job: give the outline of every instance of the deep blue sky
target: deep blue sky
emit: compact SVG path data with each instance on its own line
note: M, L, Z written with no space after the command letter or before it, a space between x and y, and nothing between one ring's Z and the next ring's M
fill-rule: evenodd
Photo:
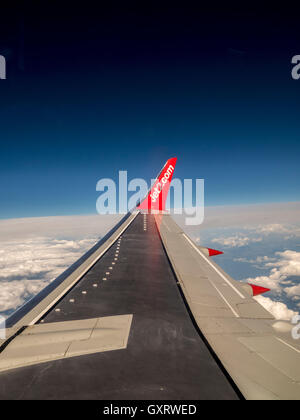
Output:
M300 82L291 78L291 57L300 53L299 20L295 12L276 9L239 10L235 8L199 9L186 6L156 7L142 9L130 4L122 7L114 3L114 10L94 10L86 3L65 10L51 2L30 8L27 1L25 8L1 11L0 54L7 56L7 80L0 80L0 218L65 214L94 213L98 194L95 189L97 180L104 177L115 178L119 170L128 170L129 178L138 177L149 179L154 176L168 157L178 156L176 176L180 178L205 178L205 197L207 205L300 200L300 132L299 128Z

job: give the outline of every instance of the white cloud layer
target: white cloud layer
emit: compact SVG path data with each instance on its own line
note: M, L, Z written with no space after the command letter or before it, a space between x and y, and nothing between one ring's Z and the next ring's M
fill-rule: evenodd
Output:
M243 235L233 235L235 236L215 238L211 241L214 243L218 243L224 246L235 248L236 247L243 247L250 244L251 243L261 242L263 238L255 237L257 238L250 237Z
M300 263L298 250L300 233L300 202L296 203L286 203L240 206L206 207L204 224L193 229L185 226L178 216L174 218L190 236L196 238L197 242L203 246L212 246L219 243L218 249L225 247L226 252L224 256L218 260L223 269L236 278L243 279L247 278L246 281L269 288L279 302L273 300L269 297L262 297L258 300L278 318L289 319L294 312L288 307L292 305L294 309L300 307L300 287L299 283L300 273ZM247 267L240 264L233 266L233 261L241 263L247 263ZM259 275L259 271L264 273Z
M3 312L15 309L41 290L74 262L96 242L96 238L92 238L80 240L61 240L40 237L33 239L25 239L22 242L14 241L1 242L0 259L0 312Z
M275 261L276 259L277 258L273 258L266 256L259 256L254 259L241 258L234 258L234 261L240 262L244 262L252 264L264 264L267 262L271 261Z
M260 226L253 228L254 227L249 228L253 230L257 233L260 234L267 236L273 234L280 234L280 235L284 234L284 238L287 239L296 238L300 236L300 229L298 225L292 224L287 224L271 223L273 224L259 225Z
M107 216L91 215L89 216L71 216L0 220L0 313L11 312L37 293L59 275L84 253L120 219L121 215ZM266 274L262 276L251 276L246 281L270 288L283 302L276 302L268 297L260 296L257 300L278 319L290 319L295 313L286 306L284 297L288 298L297 305L300 299L300 285L293 281L300 273L300 252L290 250L274 253L268 253L273 236L278 234L279 241L283 238L297 238L300 234L300 227L295 224L300 222L300 203L275 204L250 206L230 206L206 208L204 225L198 227L183 227L190 236L200 238L202 229L219 229L217 235L210 241L226 247L229 254L232 247L234 254L240 248L243 253L240 258L230 257L238 261L261 265L257 268L267 269ZM260 257L253 250L256 244L269 247ZM230 232L220 235L220 228L227 228L231 226L240 226L237 232ZM249 259L244 258L247 251L245 246L249 246ZM177 222L182 225L182 219L174 217Z
M0 221L1 234L0 245L0 313L6 315L16 309L46 286L86 252L121 218L117 216L84 216L56 217Z
M274 292L280 293L285 292L289 298L300 294L300 285L288 287L283 287L287 284L291 284L291 281L287 282L286 280L290 277L300 276L300 252L289 250L287 250L283 252L277 252L276 255L279 259L277 261L267 262L264 266L271 268L269 275L264 276L260 276L253 278L248 278L247 281L248 282L269 288Z

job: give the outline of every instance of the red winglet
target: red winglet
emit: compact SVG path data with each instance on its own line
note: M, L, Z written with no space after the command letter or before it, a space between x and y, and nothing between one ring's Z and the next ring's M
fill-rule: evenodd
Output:
M141 203L138 207L139 209L146 210L165 211L165 204L169 189L173 174L176 166L177 158L170 158L166 163L163 168L152 187L149 193L145 199Z
M221 251L216 250L208 248L207 247L209 254L209 256L213 256L223 254L223 252Z
M270 291L270 289L255 285L248 283L252 288L253 292L253 296L256 296Z

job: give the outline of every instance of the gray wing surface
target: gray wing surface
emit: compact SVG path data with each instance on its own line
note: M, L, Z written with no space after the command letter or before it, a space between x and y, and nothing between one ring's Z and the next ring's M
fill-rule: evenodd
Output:
M182 231L170 216L152 215L135 212L123 220L108 236L54 285L8 319L7 339L0 342L0 398L21 399L236 399L244 397L248 399L299 399L299 344L291 338L291 325L277 321L250 296L240 283L234 281L198 248Z

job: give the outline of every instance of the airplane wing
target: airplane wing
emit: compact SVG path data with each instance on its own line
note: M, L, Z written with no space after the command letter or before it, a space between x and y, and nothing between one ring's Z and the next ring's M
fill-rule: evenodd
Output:
M170 215L163 213L165 200L162 192L167 193L177 160L168 160L145 200L75 264L7 320L7 337L0 341L0 399L69 399L140 400L267 399L300 399L300 344L291 337L291 325L274 319L252 296L258 291L248 285L234 281L210 258L216 252L198 246L183 232ZM153 206L156 212L148 213L148 205Z

